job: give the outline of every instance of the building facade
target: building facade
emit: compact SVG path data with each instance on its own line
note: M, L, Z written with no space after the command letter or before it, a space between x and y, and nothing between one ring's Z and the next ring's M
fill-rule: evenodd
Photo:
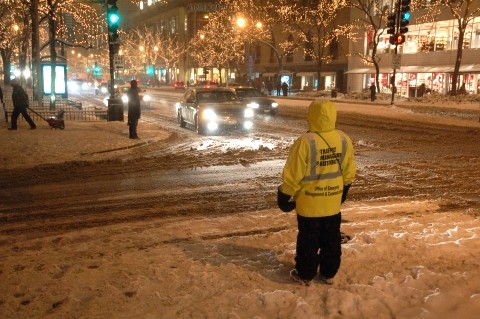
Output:
M271 48L265 45L260 44L249 46L245 53L245 63L239 66L240 72L234 68L230 70L219 70L215 68L206 70L192 59L188 53L188 43L207 22L209 13L219 9L218 1L185 0L175 1L159 1L151 0L140 2L139 9L126 15L123 28L127 30L138 25L163 25L177 35L187 47L187 54L182 54L176 67L166 70L162 65L157 65L157 75L161 83L166 78L164 73L169 72L171 81L178 80L194 83L201 80L241 82L248 82L252 84L275 87L278 83L287 82L290 88L312 90L320 86L325 89L337 88L341 90L347 90L346 75L348 61L347 57L349 45L347 39L341 39L327 49L333 58L329 64L323 64L319 81L315 62L304 55L303 48L285 57L281 71ZM349 21L349 10L344 10L337 18L338 22L344 23ZM287 38L291 35L283 33L279 28L277 37L282 38Z
M428 91L446 94L451 90L452 76L457 56L458 34L458 21L456 21L446 8L438 17L435 22L424 22L427 13L426 9L413 10L405 42L397 47L397 52L400 57L400 68L396 69L394 81L398 94L405 97L415 97L423 94L423 88L419 93L419 88L424 87ZM460 89L464 85L465 93L476 94L480 93L480 15L471 20L466 29L459 77L457 84ZM380 91L388 93L391 89L394 61L394 45L390 44L390 35L384 29L377 50L380 60ZM373 67L364 65L359 57L353 55L349 58L348 83L348 89L353 92L368 88L374 81L375 71ZM362 52L367 55L371 49L371 38L367 31L362 42L351 43L351 52ZM480 1L473 1L472 11L480 7Z

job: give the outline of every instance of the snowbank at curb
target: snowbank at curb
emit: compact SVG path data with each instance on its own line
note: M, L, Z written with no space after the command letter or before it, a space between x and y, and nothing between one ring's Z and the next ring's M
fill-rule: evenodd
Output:
M166 138L169 134L152 125L141 122L138 127L140 139L128 139L128 127L125 122L84 122L66 121L64 130L53 129L45 122L37 122L37 130L28 130L28 124L20 120L18 130L14 131L5 130L5 123L1 123L0 136L0 166L5 169L11 169L27 167L39 164L49 164L62 163L68 161L93 161L117 156L131 152L144 145Z

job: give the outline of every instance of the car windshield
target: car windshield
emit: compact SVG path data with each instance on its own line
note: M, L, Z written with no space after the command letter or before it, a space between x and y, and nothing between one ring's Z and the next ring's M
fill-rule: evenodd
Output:
M197 100L199 103L203 103L207 102L212 103L220 103L227 102L236 101L237 99L234 93L230 91L207 91L203 92L198 92L197 95Z
M239 89L236 90L237 95L241 98L250 97L259 97L263 95L257 90L253 89L247 89L245 90Z

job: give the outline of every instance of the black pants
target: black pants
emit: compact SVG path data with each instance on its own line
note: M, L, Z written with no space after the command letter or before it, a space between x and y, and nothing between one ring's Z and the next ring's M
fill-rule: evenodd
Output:
M132 120L128 120L129 128L129 138L138 138L137 133L138 119L130 119Z
M35 128L36 126L35 124L29 115L26 109L22 109L22 110L14 108L11 117L11 127L13 128L17 128L17 120L20 114L22 114L26 121L27 121L31 128Z
M318 269L320 274L327 278L333 278L336 274L340 266L341 260L341 234L340 230L341 218L341 212L335 215L326 217L311 218L303 217L297 214L298 230L296 249L295 266L298 273L299 277L305 280L311 280L316 276Z

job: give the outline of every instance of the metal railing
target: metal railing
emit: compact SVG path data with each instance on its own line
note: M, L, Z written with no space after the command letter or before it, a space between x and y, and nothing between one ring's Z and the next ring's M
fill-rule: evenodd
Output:
M103 107L88 107L84 108L80 102L69 100L57 100L55 104L57 109L53 110L50 110L48 100L44 100L39 103L36 101L30 100L30 108L39 114L33 112L29 112L29 114L34 120L41 120L41 117L46 118L53 116L57 116L59 110L63 110L64 114L63 116L64 120L77 121L107 121L107 108ZM10 119L13 108L12 101L4 98L5 105L5 109L7 113L8 119ZM24 120L21 115L18 120Z

